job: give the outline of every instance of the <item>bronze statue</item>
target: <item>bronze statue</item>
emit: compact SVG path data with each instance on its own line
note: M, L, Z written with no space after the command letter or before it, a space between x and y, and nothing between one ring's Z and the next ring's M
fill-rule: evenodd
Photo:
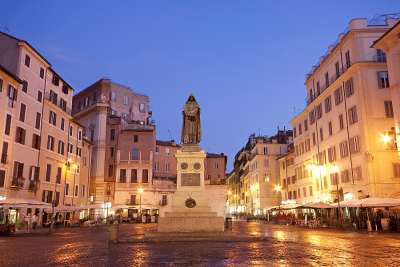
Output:
M183 123L181 139L181 144L195 145L199 144L201 139L201 133L200 112L200 108L193 95L191 94L188 99L183 109Z

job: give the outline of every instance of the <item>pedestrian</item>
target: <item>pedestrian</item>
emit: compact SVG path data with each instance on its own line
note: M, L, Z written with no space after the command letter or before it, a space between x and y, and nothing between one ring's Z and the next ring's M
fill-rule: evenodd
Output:
M36 230L37 225L38 221L38 217L37 214L34 214L32 217L32 229L35 230Z

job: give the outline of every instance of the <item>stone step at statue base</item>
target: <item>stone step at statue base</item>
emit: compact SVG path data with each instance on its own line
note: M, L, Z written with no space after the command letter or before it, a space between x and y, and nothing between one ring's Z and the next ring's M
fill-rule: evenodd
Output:
M190 214L187 216L181 216L184 214L179 212L178 216L173 216L160 217L159 219L157 231L161 233L168 232L224 232L224 218L216 216L198 216L196 212L196 214ZM175 211L170 214L174 215Z

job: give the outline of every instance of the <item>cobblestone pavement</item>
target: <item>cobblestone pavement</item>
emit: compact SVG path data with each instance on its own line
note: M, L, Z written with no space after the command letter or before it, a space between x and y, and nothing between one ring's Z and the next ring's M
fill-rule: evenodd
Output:
M241 222L234 224L233 233L249 235L271 237L265 241L259 242L174 242L130 243L108 244L108 236L107 227L82 229L76 228L59 230L50 236L46 235L0 237L0 266L153 266L246 266L250 265L267 266L400 266L400 233L365 233L345 232L333 230L317 230L303 229L291 226L269 225L253 222L249 223ZM155 225L120 225L120 236L134 235L141 236L146 231L154 231Z

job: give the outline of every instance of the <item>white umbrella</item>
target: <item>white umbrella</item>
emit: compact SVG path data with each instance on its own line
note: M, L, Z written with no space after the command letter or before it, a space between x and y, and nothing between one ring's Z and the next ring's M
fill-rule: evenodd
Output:
M16 208L34 207L35 208L44 208L51 207L51 204L44 202L32 199L16 198L7 198L3 200L0 200L0 206L6 206Z
M305 208L320 209L324 209L333 208L335 207L331 205L326 203L320 202L316 202L312 203L307 203L299 207L300 208Z
M391 207L400 206L400 199L390 198L386 198L370 197L372 198L367 198L356 200L355 198L354 200L342 201L340 203L340 207L368 207L372 208L377 207ZM337 207L339 203L334 203L333 206Z

